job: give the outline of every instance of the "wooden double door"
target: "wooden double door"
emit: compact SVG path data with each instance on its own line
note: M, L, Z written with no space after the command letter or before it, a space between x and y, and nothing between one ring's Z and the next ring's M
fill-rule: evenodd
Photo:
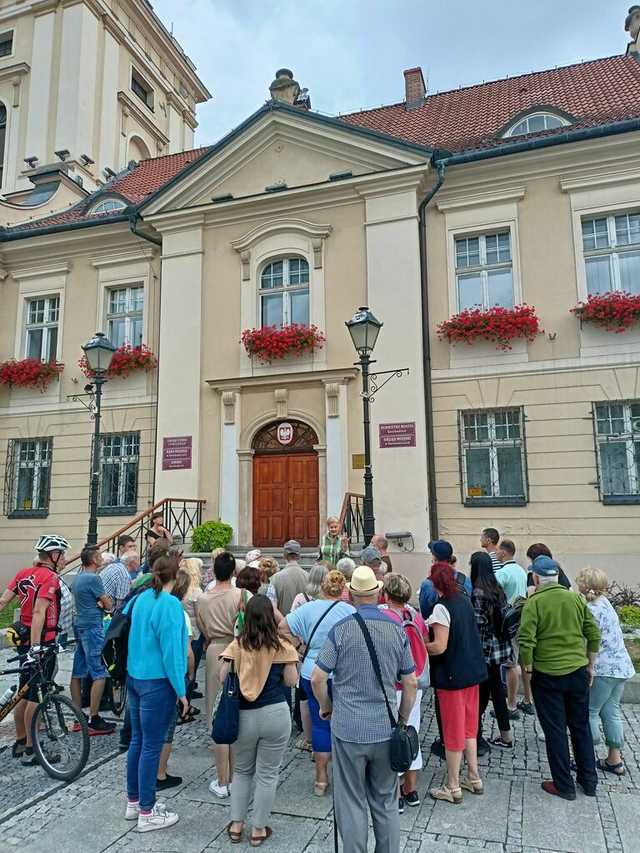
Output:
M254 455L253 462L253 545L260 547L281 547L287 540L296 539L302 546L311 547L319 544L319 504L318 459L316 452L300 453Z

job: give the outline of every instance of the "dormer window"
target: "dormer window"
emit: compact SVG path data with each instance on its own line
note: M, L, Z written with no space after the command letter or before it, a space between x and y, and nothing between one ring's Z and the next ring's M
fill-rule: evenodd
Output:
M569 125L569 119L554 113L543 111L538 111L529 114L521 118L503 133L503 137L506 138L530 134L553 129Z
M114 198L108 198L100 201L91 209L90 214L99 214L112 213L126 209L126 203L120 199Z

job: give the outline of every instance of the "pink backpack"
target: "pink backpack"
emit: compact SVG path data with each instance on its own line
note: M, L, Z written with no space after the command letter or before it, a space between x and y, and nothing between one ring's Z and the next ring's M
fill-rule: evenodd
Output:
M415 612L412 608L408 606L403 609L402 618L401 622L398 614L386 605L381 605L381 609L397 623L402 625L403 629L408 640L416 670L415 674L419 682L418 686L421 690L424 687L429 686L428 677L429 670L428 665L428 657L422 633L415 619ZM425 675L427 679L427 683L423 684Z

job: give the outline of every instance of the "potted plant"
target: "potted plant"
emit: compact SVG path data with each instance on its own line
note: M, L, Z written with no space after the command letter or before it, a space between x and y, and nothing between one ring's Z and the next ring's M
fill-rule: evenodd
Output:
M114 352L110 366L106 374L108 378L120 377L125 379L131 372L142 371L149 372L157 367L158 362L156 357L146 345L132 346L126 343ZM93 373L90 369L85 354L77 363L86 377L93 378Z
M35 358L27 358L20 360L11 359L0 363L0 383L12 387L28 387L39 388L43 393L54 378L58 377L64 368L64 364L56 362L44 362Z
M437 333L440 339L447 339L451 343L463 342L470 345L481 339L496 343L496 348L505 351L511 350L511 341L521 338L531 342L542 330L534 307L524 304L509 308L497 306L488 309L478 308L467 309L449 318L437 327Z
M211 520L205 522L194 528L192 538L192 550L197 553L209 553L215 549L220 548L225 548L231 540L233 535L233 530L231 526L219 520L215 521Z
M584 323L589 323L615 333L623 333L640 321L640 295L635 295L622 291L610 291L605 293L589 295L586 302L581 302L570 311Z
M299 357L305 353L321 349L326 339L324 334L314 325L291 324L280 328L273 326L269 326L258 329L247 329L242 332L241 341L248 355L261 362L266 363L292 355Z

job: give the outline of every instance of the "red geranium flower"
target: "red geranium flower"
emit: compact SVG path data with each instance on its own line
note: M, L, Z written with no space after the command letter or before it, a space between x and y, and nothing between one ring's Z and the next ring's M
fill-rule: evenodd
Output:
M39 388L43 393L52 380L58 377L64 367L64 363L52 362L44 362L34 358L27 358L22 360L11 359L0 364L0 384L19 387L30 387Z
M590 295L586 302L581 302L570 311L583 322L587 322L602 327L606 330L618 333L623 333L640 321L640 295L633 295L623 291L611 291L601 294Z
M149 372L157 367L158 362L156 357L150 349L144 345L134 347L126 343L117 349L113 355L109 370L105 373L108 378L118 377L125 378L132 372L142 370ZM86 377L93 378L95 374L90 370L85 354L78 361L79 366Z
M470 345L479 339L495 342L498 349L506 351L511 349L510 341L521 337L532 342L536 335L542 331L535 309L531 306L524 304L511 309L497 306L489 309L475 308L466 310L453 316L437 327L437 333L440 339L448 339L451 343L464 342Z
M299 357L306 352L312 352L323 347L326 338L315 325L307 326L299 324L292 324L281 328L271 326L255 329L247 329L242 332L241 341L246 351L251 358L256 357L260 362L268 363L275 359L280 359L290 354L294 354Z

